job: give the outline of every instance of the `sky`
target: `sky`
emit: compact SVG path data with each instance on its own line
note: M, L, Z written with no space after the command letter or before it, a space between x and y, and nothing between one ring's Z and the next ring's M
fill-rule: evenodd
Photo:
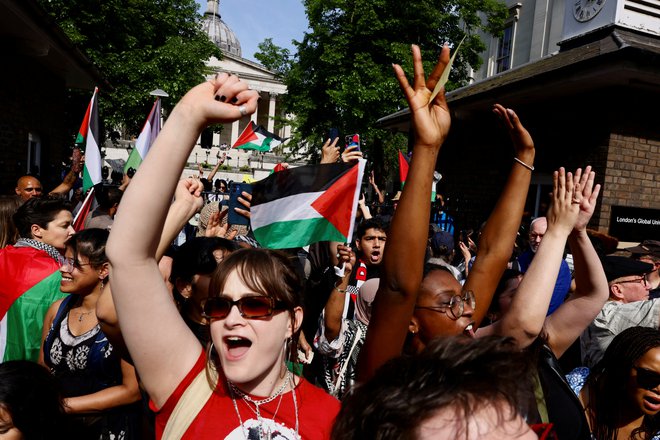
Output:
M254 53L258 51L258 44L267 38L272 38L275 45L289 49L294 54L295 49L291 42L294 39L298 41L302 40L303 34L308 28L304 7L301 0L219 0L219 11L222 19L236 35L241 45L243 57L253 61L257 61L254 57ZM196 0L201 14L207 10L207 2L203 0Z

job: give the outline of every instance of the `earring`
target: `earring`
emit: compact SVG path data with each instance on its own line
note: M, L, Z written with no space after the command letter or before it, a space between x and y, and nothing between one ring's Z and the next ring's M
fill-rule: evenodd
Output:
M105 283L104 282L105 279L103 277L100 282L100 290L103 291Z
M285 344L286 356L286 362L287 364L291 363L291 351L292 337L288 337Z

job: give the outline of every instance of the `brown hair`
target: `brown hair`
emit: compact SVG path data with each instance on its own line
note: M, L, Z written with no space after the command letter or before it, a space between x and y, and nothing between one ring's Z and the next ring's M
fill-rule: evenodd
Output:
M265 296L284 302L286 310L290 315L294 331L289 349L289 353L294 360L297 353L297 342L300 329L295 330L295 320L294 309L302 306L302 294L303 284L290 258L285 254L274 250L254 248L244 248L234 252L222 261L213 274L209 289L209 298L220 296L229 275L235 271L248 288ZM207 347L207 377L209 377L209 369L219 370L219 360L213 349L211 341Z
M19 198L12 196L0 196L0 249L10 244L14 244L19 237L18 231L12 220L13 215L21 204Z

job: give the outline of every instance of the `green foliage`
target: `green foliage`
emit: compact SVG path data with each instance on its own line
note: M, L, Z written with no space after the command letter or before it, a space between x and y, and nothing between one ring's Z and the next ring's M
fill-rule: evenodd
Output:
M279 47L272 42L272 38L268 38L258 44L259 52L254 54L255 58L265 67L270 70L277 73L281 76L288 72L291 59L291 55L289 49Z
M242 172L250 172L252 171L251 167L247 165L242 165L239 170Z
M508 13L506 7L499 0L411 0L404 2L393 0L304 0L310 30L300 42L294 42L298 51L293 59L283 56L281 50L266 40L261 46L263 59L275 66L285 64L283 79L288 88L288 94L284 99L285 110L295 116L292 144L302 148L308 143L312 146L311 159L317 159L324 139L330 127L337 127L342 135L361 133L363 142L363 151L376 168L376 176L384 176L389 170L381 164L389 163L396 167L396 149L406 149L407 137L375 128L375 122L382 117L402 109L407 106L392 71L392 63L400 64L409 75L412 71L410 48L411 43L419 45L422 51L426 72L430 72L444 42L456 45L467 34L454 65L447 88L451 89L466 84L469 68L478 68L481 63L479 55L486 47L476 34L479 29L494 34L500 33Z
M166 112L192 87L204 80L205 61L212 56L221 57L219 49L211 43L201 29L195 0L40 0L41 4L72 40L90 59L106 77L113 89L107 90L101 84L99 99L100 117L104 119L107 127L123 125L129 134L138 135L154 99L148 92L157 88L164 90L171 96L163 100L162 106Z

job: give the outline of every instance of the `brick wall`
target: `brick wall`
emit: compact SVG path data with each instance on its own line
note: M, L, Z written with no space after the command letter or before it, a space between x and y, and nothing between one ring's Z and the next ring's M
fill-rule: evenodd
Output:
M660 174L657 167L660 163L660 141L626 134L619 134L613 133L610 135L600 213L599 230L605 232L609 229L611 206L621 206L660 209Z

